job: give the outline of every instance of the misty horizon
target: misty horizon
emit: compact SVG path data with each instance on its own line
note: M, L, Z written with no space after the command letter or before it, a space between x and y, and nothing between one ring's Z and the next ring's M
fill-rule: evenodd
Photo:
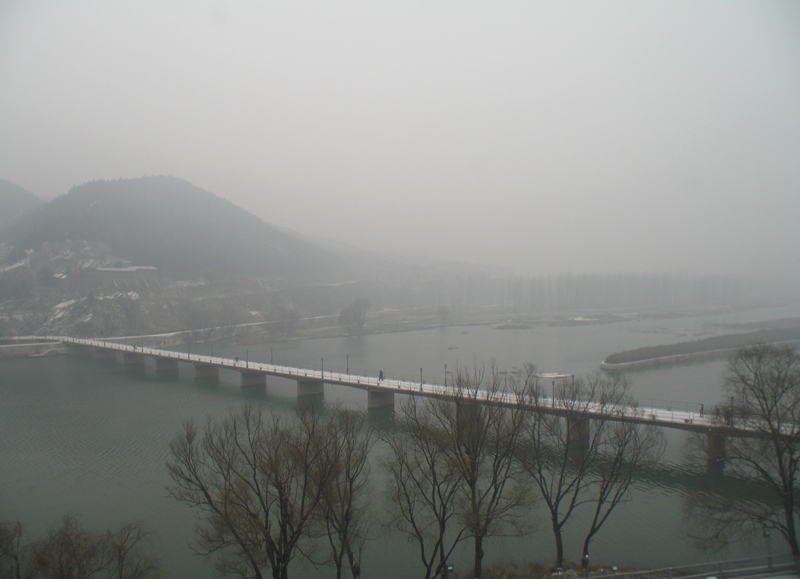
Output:
M167 2L118 5L90 1L74 5L12 1L0 9L0 176L48 200L88 181L172 174L240 206L270 224L322 239L331 238L364 249L502 266L524 274L638 271L797 276L800 266L800 64L800 7L776 2L642 5L624 1L605 6L549 4L393 4L297 2L290 5Z

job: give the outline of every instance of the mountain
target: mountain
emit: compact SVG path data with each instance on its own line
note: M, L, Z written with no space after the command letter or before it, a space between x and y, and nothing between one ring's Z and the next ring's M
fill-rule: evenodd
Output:
M23 188L4 179L0 179L0 229L14 222L21 216L35 208L41 205L43 201Z
M325 278L335 277L346 268L344 261L290 234L271 226L234 204L178 178L161 176L109 181L96 181L75 187L67 193L40 207L0 231L0 241L15 245L18 250L39 247L45 242L56 243L67 239L100 242L108 245L115 256L134 265L155 266L162 272L178 275L242 275L280 277Z

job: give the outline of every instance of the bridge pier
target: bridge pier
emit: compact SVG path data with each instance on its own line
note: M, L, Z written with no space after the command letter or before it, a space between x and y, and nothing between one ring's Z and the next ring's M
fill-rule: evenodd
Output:
M390 391L373 389L367 389L367 402L368 410L383 408L389 408L394 409L394 392Z
M297 394L298 398L309 396L324 396L324 380L305 377L296 379L297 385Z
M462 445L471 450L481 436L481 432L484 428L483 403L469 398L454 398L455 404L453 410L456 414L456 424L458 431L458 435L459 445Z
M718 474L722 474L726 459L726 437L723 433L712 431L707 432L707 468L711 473Z
M582 462L590 446L591 426L591 419L584 415L571 414L567 416L567 452L569 457L577 462Z
M116 362L126 370L134 370L142 368L143 370L145 363L145 358L143 354L134 352L118 351L116 354Z
M218 365L197 362L193 363L194 371L194 381L199 382L211 382L219 380L219 369Z
M153 368L155 379L173 379L178 377L179 371L178 360L173 358L152 357L154 366Z

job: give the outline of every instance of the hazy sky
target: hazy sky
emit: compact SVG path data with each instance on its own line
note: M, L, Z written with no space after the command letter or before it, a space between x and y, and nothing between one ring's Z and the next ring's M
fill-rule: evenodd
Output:
M510 266L520 272L647 271L800 273L800 1L579 2L398 0L394 1L0 0L0 176L48 199L89 180L164 174L178 176L240 205L271 223L369 248L407 251Z

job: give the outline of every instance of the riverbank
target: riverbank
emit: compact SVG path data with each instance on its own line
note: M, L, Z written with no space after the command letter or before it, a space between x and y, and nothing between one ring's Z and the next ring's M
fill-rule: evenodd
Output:
M27 338L21 338L17 339L6 339L0 340L0 359L6 359L32 357L52 355L61 355L67 353L67 348L63 343Z

